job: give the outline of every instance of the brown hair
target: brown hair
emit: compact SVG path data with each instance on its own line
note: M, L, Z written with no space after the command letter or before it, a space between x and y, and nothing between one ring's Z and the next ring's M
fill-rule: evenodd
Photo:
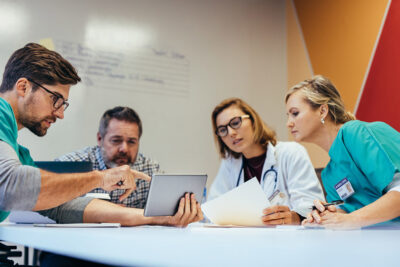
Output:
M254 142L261 145L263 148L267 149L269 141L272 145L276 145L276 133L266 125L256 111L244 101L238 98L231 98L224 100L218 105L214 109L211 116L214 135L215 141L219 150L220 156L225 159L228 156L232 156L235 158L239 158L242 154L235 152L228 148L219 136L215 134L217 128L216 121L217 116L224 110L232 106L236 107L243 111L245 114L249 115L252 122L252 126L254 131Z
M335 124L341 124L356 119L352 113L345 110L345 106L343 101L338 91L331 81L327 78L321 75L317 75L309 79L299 83L288 90L285 99L286 103L291 95L298 91L302 92L307 103L314 109L316 109L325 104L328 105L329 111L329 115L332 120Z
M54 85L58 83L63 84L69 84L73 85L82 80L78 75L74 67L65 59L61 55L54 51L49 50L41 45L34 43L27 43L24 47L17 50L12 54L6 65L2 82L0 86L0 92L2 93L11 90L14 86L18 79L24 77L28 79L31 79L40 84ZM33 84L33 89L37 89L37 86Z
M139 138L141 137L142 133L142 123L138 114L132 109L128 107L117 106L112 109L107 110L103 115L100 120L99 129L100 136L103 138L106 135L108 126L111 119L115 119L121 121L125 121L131 123L135 123L138 125L139 131Z

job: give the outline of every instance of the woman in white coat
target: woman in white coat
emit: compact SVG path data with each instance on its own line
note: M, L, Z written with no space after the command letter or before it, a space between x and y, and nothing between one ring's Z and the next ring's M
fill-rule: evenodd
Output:
M208 200L215 198L229 191L256 176L267 197L273 206L264 209L263 223L267 225L290 224L300 224L301 220L310 212L314 199L324 199L322 189L308 155L305 149L300 145L294 142L277 142L275 132L268 128L254 109L242 100L237 98L223 100L212 112L212 121L215 138L222 159L219 171L210 189Z

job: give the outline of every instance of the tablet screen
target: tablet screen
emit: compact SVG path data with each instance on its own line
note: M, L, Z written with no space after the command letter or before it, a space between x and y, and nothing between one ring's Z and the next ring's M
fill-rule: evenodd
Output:
M185 193L194 193L197 201L201 203L203 196L204 189L206 185L207 175L188 175L154 174L152 178L145 208L144 213L145 216L173 216L177 210L180 198L184 196Z

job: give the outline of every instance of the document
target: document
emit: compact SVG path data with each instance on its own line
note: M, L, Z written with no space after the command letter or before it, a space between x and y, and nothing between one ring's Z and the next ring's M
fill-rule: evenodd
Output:
M220 225L256 226L264 226L261 219L263 215L262 210L270 206L270 203L256 178L252 178L252 179L217 198L202 204L201 208L206 216L210 219L212 223Z
M53 224L57 223L53 220L36 212L32 211L12 211L8 217L10 222L24 224L40 223L43 224Z

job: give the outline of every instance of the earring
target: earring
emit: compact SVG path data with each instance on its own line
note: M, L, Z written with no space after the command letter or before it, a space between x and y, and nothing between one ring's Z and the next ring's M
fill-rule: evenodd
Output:
M324 118L321 118L321 123L324 124L325 122Z

